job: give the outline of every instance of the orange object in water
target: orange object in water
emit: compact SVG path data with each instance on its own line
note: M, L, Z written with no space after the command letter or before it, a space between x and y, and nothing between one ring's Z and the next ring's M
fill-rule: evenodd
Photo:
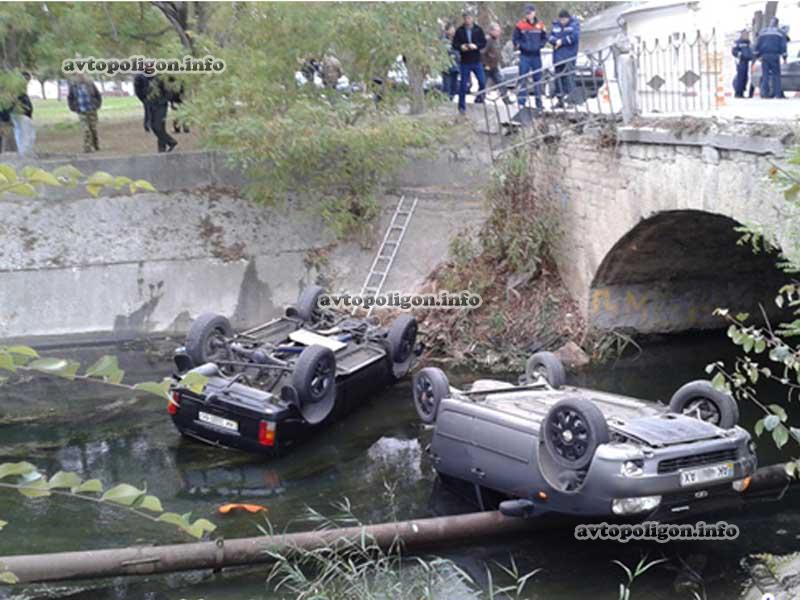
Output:
M221 505L218 509L218 513L224 515L236 510L242 510L253 514L268 511L268 508L264 506L255 504L237 503L229 503Z

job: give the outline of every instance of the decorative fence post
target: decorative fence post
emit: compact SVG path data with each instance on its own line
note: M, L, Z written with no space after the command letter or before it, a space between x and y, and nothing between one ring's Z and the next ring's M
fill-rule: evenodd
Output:
M613 50L615 61L615 69L621 97L623 123L629 124L635 116L640 113L638 102L636 61L632 52L632 46L628 38L623 33L614 43Z

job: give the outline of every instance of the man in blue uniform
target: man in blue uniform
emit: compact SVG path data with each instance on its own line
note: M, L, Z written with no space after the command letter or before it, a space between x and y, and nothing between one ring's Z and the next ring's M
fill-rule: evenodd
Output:
M485 74L481 60L481 53L487 42L484 32L474 21L473 15L468 11L463 12L464 24L456 30L452 43L453 48L459 51L460 69L459 100L458 104L459 112L463 114L466 110L466 94L471 84L471 76L474 72L479 84L479 91L476 97L475 103L483 102L483 91L485 87Z
M548 41L554 47L553 60L555 75L554 82L556 95L558 99L557 107L564 108L564 101L568 99L575 87L575 60L578 52L580 27L578 21L571 16L567 10L561 10L557 20L553 21L551 32Z
M777 98L782 97L780 61L781 57L786 61L787 55L787 48L786 35L779 29L777 18L773 18L769 26L763 29L759 33L755 49L755 56L761 60L762 68L761 95L766 98Z
M734 80L734 93L735 97L740 98L744 97L744 93L748 84L750 65L754 58L753 50L751 47L749 36L749 31L745 29L741 31L739 39L733 44L732 53L736 60L736 76Z
M528 4L525 8L525 18L518 22L513 33L512 40L515 48L520 51L519 70L520 77L532 72L535 102L537 110L542 110L541 87L540 83L542 63L541 58L541 49L545 46L547 39L547 33L543 22L537 19L534 5ZM520 87L518 95L518 103L520 107L524 107L527 100L529 78L520 79Z

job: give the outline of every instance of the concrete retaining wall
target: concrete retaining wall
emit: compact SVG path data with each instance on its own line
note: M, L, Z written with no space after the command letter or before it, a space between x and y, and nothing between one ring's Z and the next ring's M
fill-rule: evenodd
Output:
M252 324L279 314L285 305L295 300L300 289L321 276L332 279L336 290L358 292L400 193L420 196L418 208L387 284L387 290L410 291L446 256L450 238L464 227L482 222L484 211L479 192L480 179L487 169L476 166L483 157L451 155L431 160L413 161L390 184L382 201L383 213L368 244L353 243L335 244L312 208L296 202L274 208L257 205L224 189L242 180L226 167L221 157L207 152L118 158L45 161L38 163L47 168L72 163L87 174L99 170L151 181L160 192L128 196L115 194L95 199L78 190L48 190L39 198L5 198L0 203L0 339L88 334L95 338L127 338L145 333L185 331L192 318L209 309L230 316L239 326ZM327 256L327 261L307 260L312 256Z

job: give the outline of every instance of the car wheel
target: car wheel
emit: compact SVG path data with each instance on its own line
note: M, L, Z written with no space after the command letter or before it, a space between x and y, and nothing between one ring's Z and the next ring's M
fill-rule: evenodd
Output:
M425 424L431 424L435 422L441 400L449 395L449 382L447 377L441 369L434 367L427 367L416 373L413 379L413 396L415 407L420 418Z
M235 334L227 317L213 313L204 313L194 320L190 328L185 341L186 351L195 366L199 366L209 362L230 358L230 352L226 339L231 337Z
M392 371L395 378L399 379L403 377L407 374L411 364L415 347L418 327L416 319L412 315L406 314L402 314L392 322L387 335L387 339L390 351L390 356L392 363Z
M314 345L305 348L301 353L295 365L292 377L292 384L296 391L299 404L299 410L306 421L311 424L319 423L327 417L333 408L336 396L335 378L336 374L336 362L334 354L330 349L322 346Z
M738 423L739 417L738 405L732 396L718 390L707 380L697 380L685 384L674 393L669 404L670 412L691 416L725 429L732 428Z
M527 362L525 374L528 382L532 383L538 379L544 379L551 387L556 389L560 388L565 384L566 378L563 364L559 358L554 354L550 352L537 352L530 357Z
M591 401L583 398L568 398L555 403L550 409L541 424L540 439L544 444L546 450L556 464L563 468L576 470L585 468L590 464L598 446L609 441L609 430L604 416L598 407Z
M320 286L312 285L305 288L301 293L295 306L295 314L303 321L312 324L317 322L320 317L320 309L318 305L319 297L326 291Z

